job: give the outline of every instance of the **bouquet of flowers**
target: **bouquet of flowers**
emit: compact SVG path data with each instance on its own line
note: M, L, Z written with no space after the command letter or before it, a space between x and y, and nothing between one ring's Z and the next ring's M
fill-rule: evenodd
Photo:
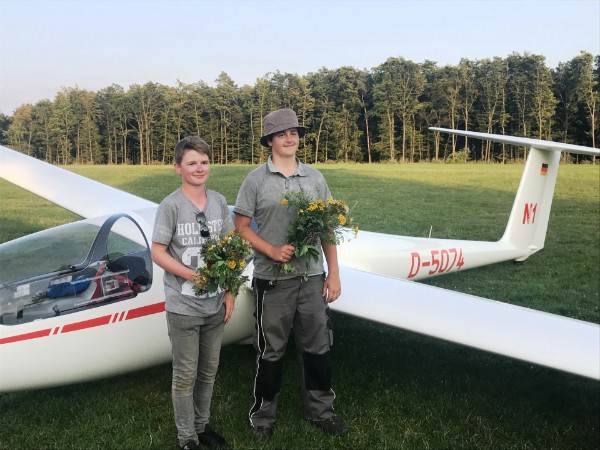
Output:
M287 233L287 242L295 247L294 257L305 257L306 271L310 266L311 260L317 260L319 255L319 249L316 245L318 238L325 244L341 244L351 230L356 237L359 228L348 215L348 209L343 201L330 199L325 201L319 198L311 200L303 190L298 192L287 192L281 202L283 206L296 208L297 214L295 221L290 224ZM277 263L280 272L289 273L296 270L292 263Z
M220 287L236 296L240 288L249 278L241 274L246 266L246 259L251 253L251 249L247 241L242 238L238 233L232 231L226 236L220 239L210 239L204 242L201 251L205 265L197 269L197 274L194 279L195 285L195 291L198 296L209 292L215 292Z

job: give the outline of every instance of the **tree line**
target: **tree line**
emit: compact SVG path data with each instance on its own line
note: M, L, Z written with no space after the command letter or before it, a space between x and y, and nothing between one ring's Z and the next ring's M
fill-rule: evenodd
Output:
M472 140L442 136L427 129L432 126L524 136L596 147L599 139L600 81L600 56L582 53L552 69L547 67L544 56L526 53L479 60L462 59L459 64L440 67L433 61L418 63L399 57L392 57L370 70L351 67L326 68L304 75L276 72L259 77L253 85L239 86L223 71L218 77L213 88L203 81L167 86L152 82L131 85L127 90L115 83L96 92L77 88L63 88L54 98L19 106L11 116L0 115L0 140L6 145L51 163L150 164L172 163L172 147L184 136L194 134L203 137L213 148L213 162L224 164L235 162L262 163L268 156L268 150L259 145L263 116L272 110L285 107L294 109L306 131L298 156L305 162L462 161L503 162L518 161L525 156L519 149Z

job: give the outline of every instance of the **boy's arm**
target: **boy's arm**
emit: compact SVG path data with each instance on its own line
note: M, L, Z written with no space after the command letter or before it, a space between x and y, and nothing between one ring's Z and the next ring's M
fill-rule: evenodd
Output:
M250 244L253 249L262 253L274 261L284 263L290 261L294 253L294 246L287 244L280 246L275 246L263 239L257 234L254 232L250 226L252 218L236 213L234 219L234 224L236 229L242 237Z
M152 260L158 265L166 271L187 280L192 281L196 271L180 263L167 252L167 245L161 244L156 242L152 242L151 249Z
M339 274L339 269L337 253L337 248L335 244L322 244L324 256L327 262L327 267L328 271L326 279L324 283L322 295L328 303L330 303L338 299L341 294L341 282Z

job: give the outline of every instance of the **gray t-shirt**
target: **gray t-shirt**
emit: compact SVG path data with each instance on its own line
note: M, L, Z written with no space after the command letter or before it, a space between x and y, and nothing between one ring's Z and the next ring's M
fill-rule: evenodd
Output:
M202 243L208 238L201 237L199 225L196 220L196 214L200 211L183 193L179 188L164 199L159 205L155 221L152 241L167 246L169 254L186 266L195 269L203 265L201 250ZM164 282L166 301L166 310L174 313L195 316L209 316L218 312L222 304L223 290L196 296L192 282L165 271ZM207 220L207 224L212 238L222 237L234 229L229 209L225 197L218 192L206 189L207 202L204 211Z
M250 172L243 182L238 193L234 212L255 219L258 229L257 234L263 239L277 247L288 243L286 238L288 227L295 219L296 213L292 208L284 207L281 202L287 190L297 192L302 190L313 200L319 198L326 200L332 198L330 191L322 174L315 169L303 164L298 160L298 166L296 172L287 178L279 171L270 158L267 162ZM296 268L296 272L288 273L280 273L274 269L275 262L262 253L255 251L254 258L254 277L271 280L292 278L305 274L305 258L292 258L292 262ZM323 256L320 250L318 260L311 262L307 276L323 274Z

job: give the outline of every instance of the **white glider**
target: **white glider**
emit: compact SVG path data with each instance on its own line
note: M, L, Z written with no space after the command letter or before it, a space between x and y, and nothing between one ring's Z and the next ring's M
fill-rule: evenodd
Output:
M148 246L157 205L152 202L0 146L0 177L87 219L47 230L0 244L0 392L47 387L94 379L149 367L170 360L170 349L164 315L163 271L150 260ZM336 311L553 368L600 380L600 325L413 282L425 278L509 260L521 261L543 248L561 151L600 156L599 149L523 138L436 128L432 130L528 147L529 154L504 235L496 242L417 238L360 231L358 238L339 246L340 268L345 295L330 307ZM225 331L225 344L247 341L253 330L253 304L248 287L239 293L234 314Z

